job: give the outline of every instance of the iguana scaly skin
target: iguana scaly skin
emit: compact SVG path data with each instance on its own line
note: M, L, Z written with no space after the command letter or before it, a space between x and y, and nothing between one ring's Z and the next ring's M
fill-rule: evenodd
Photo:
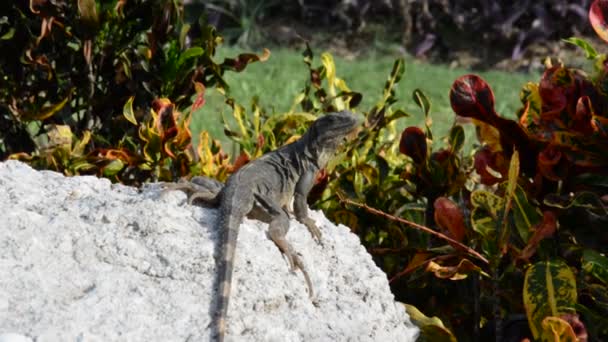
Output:
M296 219L305 225L316 240L320 241L321 233L312 219L308 216L306 198L313 185L316 173L324 167L340 146L359 127L359 120L350 112L345 111L325 115L317 119L299 140L264 155L252 161L241 168L229 178L225 186L220 182L204 177L194 177L191 183L174 185L172 189L195 190L189 200L200 199L210 204L219 205L219 217L217 225L222 233L222 254L218 262L220 295L217 305L218 311L215 319L218 336L218 341L224 341L226 322L238 231L245 216L257 219L269 223L269 236L286 257L292 269L298 268L302 271L308 286L310 298L315 298L309 276L298 256L285 238L289 228L288 207L293 197L293 208Z

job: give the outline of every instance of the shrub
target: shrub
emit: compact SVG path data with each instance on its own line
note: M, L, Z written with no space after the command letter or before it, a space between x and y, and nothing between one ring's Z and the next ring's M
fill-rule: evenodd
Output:
M192 25L183 22L183 10L179 1L105 1L81 0L76 3L71 1L3 2L0 17L0 48L12 52L0 55L0 69L3 85L0 91L0 158L11 156L31 161L37 167L54 169L68 174L95 173L114 177L130 184L152 179L168 180L191 173L188 167L193 161L194 153L190 151L189 113L179 116L167 100L179 107L189 103L194 94L202 98L204 87L228 88L222 77L225 71L241 71L247 64L268 57L244 54L217 64L213 59L217 46L223 41L202 18Z

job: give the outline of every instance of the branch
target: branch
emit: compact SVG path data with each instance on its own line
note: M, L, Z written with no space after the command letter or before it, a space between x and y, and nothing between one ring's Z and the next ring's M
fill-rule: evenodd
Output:
M456 245L470 255L480 260L486 264L489 264L489 261L475 250L465 245L460 242L449 237L441 233L435 231L429 228L411 221L391 215L379 210L360 203L355 202L347 198L343 194L338 191L337 195L341 202L349 204L362 208L370 213L384 217L390 220L406 224L412 226L412 227L430 234Z

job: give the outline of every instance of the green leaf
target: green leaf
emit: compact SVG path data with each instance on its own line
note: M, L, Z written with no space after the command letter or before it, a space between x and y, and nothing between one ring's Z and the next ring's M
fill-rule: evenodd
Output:
M596 278L601 281L606 285L608 285L608 257L601 254L596 251L589 249L585 249L583 253L582 260L582 269L587 273L592 274Z
M133 108L133 104L134 96L131 96L124 105L123 108L123 115L128 121L137 126L138 124L134 114Z
M563 41L577 46L581 48L585 53L586 58L590 60L591 60L595 59L598 55L597 51L595 49L587 40L575 37L569 37L571 38L563 39Z
M429 140L433 140L431 128L432 124L432 120L429 116L431 108L431 104L429 100L425 94L419 89L415 89L412 94L413 99L416 104L421 108L425 117L425 121L426 135Z
M430 102L424 93L419 89L415 89L413 92L412 96L415 103L422 109L423 113L426 117L428 116L431 108L431 104Z
M508 214L511 209L513 197L516 189L518 185L517 183L519 175L520 169L520 165L519 154L517 150L514 150L513 154L512 154L509 166L507 183L505 197L505 207L503 213L503 226L500 237L499 242L499 246L504 246L509 236Z
M531 266L527 271L525 276L523 292L523 299L530 328L535 339L539 339L543 330L542 321L549 316L558 317L564 314L575 312L574 308L577 303L576 281L573 273L568 266L563 261L556 260L552 261L539 262Z
M125 165L122 160L118 159L114 159L103 168L103 175L106 177L110 177L116 174L121 170L123 169Z
M489 239L493 238L495 234L497 221L492 216L488 215L487 211L481 208L474 208L471 213L471 223L473 230L480 234L484 239Z
M16 31L14 27L11 27L5 34L0 37L0 40L9 40L13 38L14 34Z
M597 194L586 191L582 191L570 196L562 196L555 194L549 194L545 196L543 203L548 206L555 207L561 209L568 209L575 207L598 211L604 214L608 214L608 211Z
M526 244L532 235L531 228L537 225L542 221L543 215L539 208L531 204L528 200L526 193L523 188L519 186L514 191L512 212L513 215L514 223L519 235Z
M460 151L462 148L464 144L465 139L465 135L463 127L459 125L454 125L456 126L453 126L450 132L449 140L450 146L452 153L456 153Z
M187 60L200 56L204 54L204 49L200 47L192 47L180 54L179 59L177 63L177 68L181 67Z

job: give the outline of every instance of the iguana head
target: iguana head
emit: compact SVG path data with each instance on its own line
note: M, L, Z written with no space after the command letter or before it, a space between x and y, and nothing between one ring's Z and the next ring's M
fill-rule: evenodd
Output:
M325 115L320 117L311 125L306 134L307 136L309 150L317 155L321 166L325 164L327 159L333 155L340 146L347 141L350 135L355 133L360 126L361 120L352 113L348 111L342 111Z

